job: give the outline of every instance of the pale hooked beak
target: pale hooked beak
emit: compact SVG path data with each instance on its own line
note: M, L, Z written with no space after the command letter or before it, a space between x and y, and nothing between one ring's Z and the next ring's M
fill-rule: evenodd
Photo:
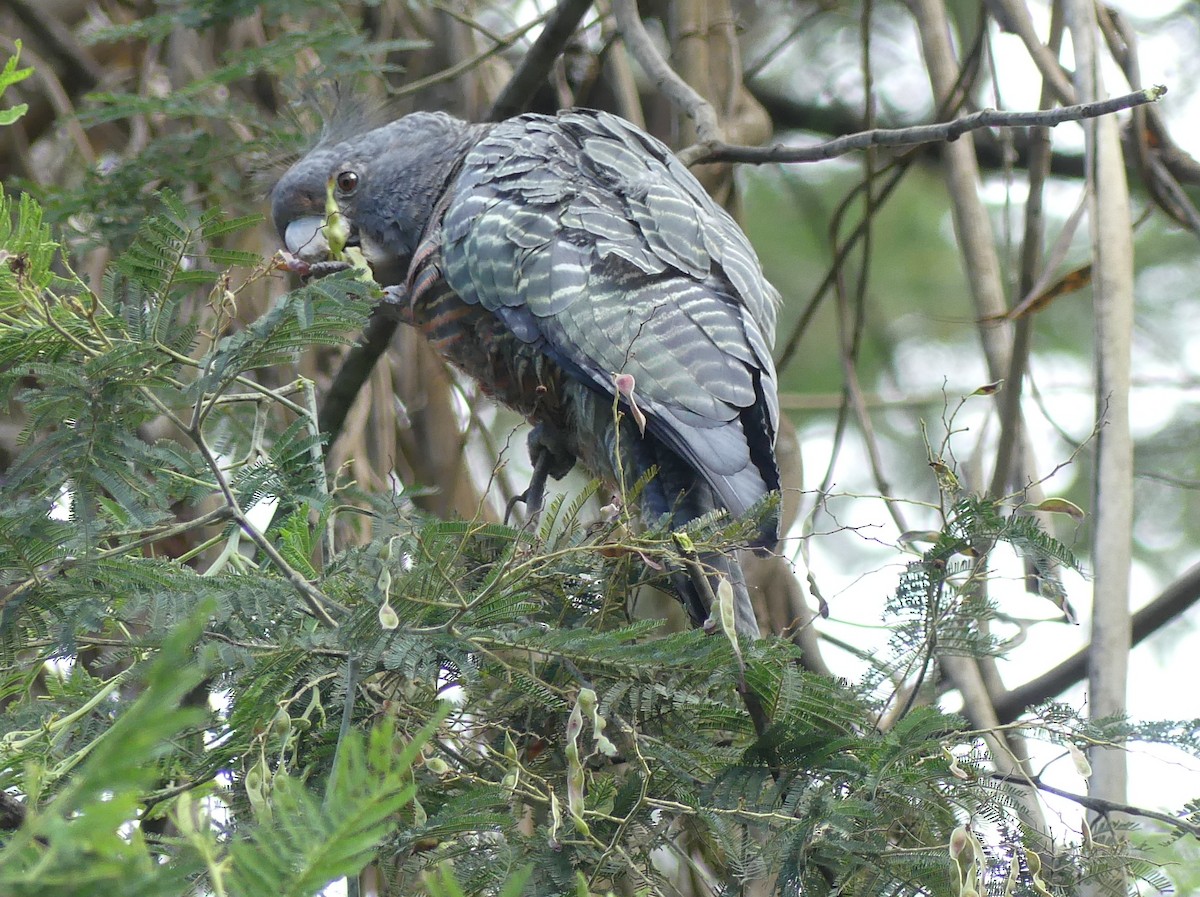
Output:
M324 216L313 215L295 219L287 225L284 234L284 242L289 252L309 263L326 260L329 256L329 245L322 230L327 222Z

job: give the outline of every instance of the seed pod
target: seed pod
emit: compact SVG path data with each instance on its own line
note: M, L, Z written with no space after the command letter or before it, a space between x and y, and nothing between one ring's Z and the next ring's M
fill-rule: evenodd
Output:
M398 628L400 620L398 614L386 600L379 608L378 616L380 627L384 630L390 631Z

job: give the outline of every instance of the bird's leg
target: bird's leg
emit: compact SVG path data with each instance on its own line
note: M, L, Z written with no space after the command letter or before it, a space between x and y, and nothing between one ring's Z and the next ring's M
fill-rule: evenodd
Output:
M543 506L545 487L548 477L560 479L573 468L576 460L568 448L561 433L542 424L537 424L528 437L528 452L533 465L533 472L528 487L521 493L512 497L507 504L504 517L506 525L517 503L523 503L526 507L526 526L531 528L536 525Z
M549 473L550 460L549 456L543 454L534 463L534 469L528 486L524 491L511 497L506 506L504 521L508 523L517 504L522 502L526 507L527 522L531 527L537 523L543 505L545 484Z

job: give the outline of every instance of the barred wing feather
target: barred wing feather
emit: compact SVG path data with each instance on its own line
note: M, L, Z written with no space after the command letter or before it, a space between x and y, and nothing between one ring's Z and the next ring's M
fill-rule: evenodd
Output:
M648 431L701 473L730 512L739 514L780 483L771 448L780 417L771 355L778 295L764 278L758 260L740 229L661 143L605 113L576 110L550 117L527 115L496 125L469 153L452 188L442 230L442 262L447 283L463 300L491 310L522 340L537 344L565 369L602 393L613 395L615 372L634 375L638 405L648 417Z

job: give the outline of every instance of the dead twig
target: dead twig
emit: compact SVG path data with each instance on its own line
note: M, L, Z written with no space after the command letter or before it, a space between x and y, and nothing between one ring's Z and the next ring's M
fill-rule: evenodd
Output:
M993 773L990 777L993 781L1006 782L1017 782L1023 785L1031 785L1039 790L1071 801L1100 815L1118 813L1152 819L1200 839L1200 827L1180 817L1124 803L1091 796L1073 793L1048 784L1039 777L1009 776L999 773Z
M894 129L875 129L845 136L811 146L797 147L778 144L762 147L733 145L717 141L703 141L681 150L677 155L687 165L714 162L736 162L757 164L814 162L827 160L870 147L885 146L910 146L940 142L951 142L969 132L986 128L1054 127L1065 122L1088 120L1157 101L1168 91L1165 86L1158 85L1106 100L1037 111L1015 112L987 109L947 122Z
M633 57L651 79L655 88L693 120L702 145L724 146L720 139L720 132L717 115L713 106L675 72L661 55L645 28L635 0L613 0L612 9L623 41ZM718 159L706 159L702 161L723 161Z
M520 64L492 106L488 116L489 121L500 121L527 111L530 102L560 56L591 4L591 0L561 0L549 17L541 33L525 55Z

